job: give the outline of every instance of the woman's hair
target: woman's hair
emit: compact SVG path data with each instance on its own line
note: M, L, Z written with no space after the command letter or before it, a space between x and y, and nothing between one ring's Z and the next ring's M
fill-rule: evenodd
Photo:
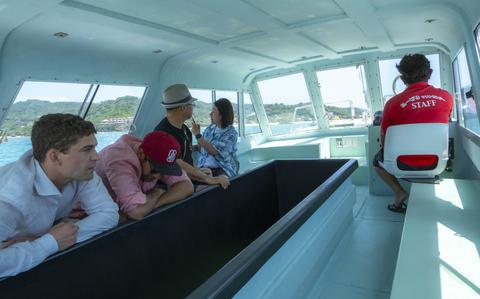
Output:
M419 82L427 82L431 74L430 63L428 59L422 54L408 54L401 59L400 63L396 65L398 70L402 76L403 81L407 84L411 84Z
M224 98L222 98L214 102L214 104L218 110L220 114L221 118L221 127L224 128L228 126L233 124L234 118L234 114L233 107L231 103L228 99Z

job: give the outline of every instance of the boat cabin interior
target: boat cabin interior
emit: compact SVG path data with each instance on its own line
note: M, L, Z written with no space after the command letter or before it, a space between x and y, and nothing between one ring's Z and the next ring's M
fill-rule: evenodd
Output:
M227 191L214 185L180 202L163 207L142 221L132 221L52 257L35 269L0 281L0 298L26 298L33 294L57 297L149 297L164 297L221 298L480 298L480 11L480 1L466 0L223 0L130 1L122 0L0 0L0 166L16 161L31 145L29 136L33 122L45 113L76 113L96 124L98 151L127 133L143 138L167 115L161 103L164 89L176 83L185 83L196 100L192 115L203 130L209 124L213 101L226 97L234 105L234 126L238 132L237 154L241 168ZM381 111L390 98L406 89L395 67L405 54L422 53L429 59L433 73L428 83L452 93L454 102L448 126L448 154L435 182L400 181L409 194L407 214L394 213L386 208L395 196L371 166L379 145ZM167 257L156 263L154 253L129 262L128 240L156 248ZM65 266L81 266L82 283L94 287L84 292L71 292L78 277L65 278ZM428 128L421 141L413 142L420 129L402 138L410 147L424 148L433 142ZM58 293L50 293L43 286L47 278L53 281L61 275L65 287ZM130 276L117 277L121 266L136 269L143 280ZM175 243L169 252L162 244L171 244L174 233L182 234L181 240L188 250ZM174 265L175 253L183 254L184 264ZM93 277L103 281L114 280L102 287L92 283ZM159 229L158 240L152 238L158 225L173 230ZM177 281L162 272L162 267L171 270ZM212 253L206 240L222 249ZM216 212L228 218L215 223ZM214 223L230 228L219 233ZM115 268L113 258L120 259L127 257ZM109 249L108 242L124 245ZM202 222L212 226L195 229ZM187 225L174 228L188 218ZM256 204L259 212L249 211ZM228 239L228 247L220 238Z

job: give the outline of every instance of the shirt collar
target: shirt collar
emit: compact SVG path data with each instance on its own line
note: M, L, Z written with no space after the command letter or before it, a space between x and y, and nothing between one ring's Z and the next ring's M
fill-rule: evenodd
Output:
M48 177L41 166L39 162L35 159L34 160L35 169L34 186L35 188L38 194L38 195L45 196L59 195L61 194L58 189Z
M410 84L407 89L409 90L412 89L423 87L425 87L429 85L428 82L415 82L417 83Z
M230 127L228 126L224 128L222 128L218 126L215 124L214 125L214 131L218 132L219 133L224 131L228 129Z

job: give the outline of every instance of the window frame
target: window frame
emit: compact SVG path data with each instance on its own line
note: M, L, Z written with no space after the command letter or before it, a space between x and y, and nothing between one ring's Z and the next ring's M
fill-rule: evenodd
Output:
M480 21L476 26L473 32L474 34L474 39L476 46L477 54L477 58L480 65Z
M243 128L242 136L251 136L260 134L264 133L260 125L260 123L255 106L253 103L251 91L247 90L244 90L240 93L242 93L242 105L243 121L242 119L244 130ZM250 100L250 104L252 105L253 110L255 113L255 118L257 119L257 123L259 131L258 132L248 133L247 135L246 124L247 126L246 120L247 116L245 112L245 95L248 94Z
M285 72L278 73L272 76L268 76L256 78L254 82L258 90L259 98L261 105L265 106L265 102L263 98L259 83L263 81L268 81L290 76L298 75L302 76L305 86L308 97L308 100L312 107L315 105L309 91L308 83L305 72L299 69L296 69ZM265 109L265 113L267 124L271 131L271 138L276 139L286 137L302 135L306 134L310 134L311 132L318 131L319 127L319 122L318 118L317 113L313 107L312 111L316 126L309 127L309 129L304 131L300 129L301 130L290 131L286 133L282 133L276 134L273 131L271 122L268 114ZM277 102L273 104L278 104Z
M327 67L323 68L314 68L313 73L317 78L318 84L317 88L321 98L321 104L326 114L326 106L323 95L322 95L320 82L318 80L318 73L324 71L329 71L350 68L362 68L360 70L363 74L363 82L361 82L366 106L366 110L369 114L372 122L373 120L373 116L371 96L370 96L368 83L367 76L367 61L361 60L354 63L351 62L342 64L335 65L331 65ZM325 129L332 131L337 130L343 127L339 126L331 126L330 122L328 122L328 127ZM349 126L344 128L350 129L357 128L366 127L372 123L361 126Z
M457 53L452 61L452 73L454 86L455 98L455 102L457 102L457 95L459 96L458 103L454 103L458 107L457 112L457 121L460 126L466 129L477 136L480 136L480 131L477 132L468 127L467 128L463 107L463 102L464 100L462 92L461 79L461 75L460 66L458 58L463 51L465 57L467 70L468 72L470 84L470 88L472 88L472 80L470 67L466 50L466 44L463 44ZM477 124L480 128L480 118L477 109L475 112L477 120ZM457 86L457 75L459 82L460 86ZM457 93L457 87L458 87L460 94ZM479 104L474 100L476 106ZM455 74L455 70L457 70L458 74Z
M139 100L131 123L125 123L130 126L125 127L129 133L135 131L135 123L150 87L148 85L118 84L81 82L61 81L37 80L29 78L20 82L7 108L2 112L0 121L2 126L0 131L4 132L5 126L4 128L5 123L12 111L14 104L24 101L17 101L21 95L22 89L27 88L25 84L29 82L44 84L74 84L83 85L85 89L73 94L73 97L65 92L65 94L69 96L67 100L61 100L58 102L65 102L78 103L80 108L75 112L71 111L65 111L64 113L68 112L79 116L85 119L88 115L89 109L94 101L96 93L101 86L136 87L143 88L143 91L138 98ZM48 102L54 103L59 101L53 100L56 95L52 95L52 99ZM61 97L64 92L59 85L59 94ZM39 98L43 98L41 92L38 92ZM45 113L51 113L55 111L46 110ZM24 137L30 135L30 131L27 135L25 131ZM17 159L23 153L19 153L16 158ZM80 100L76 101L77 93ZM84 91L85 93L82 101L81 99ZM36 119L28 120L30 122ZM35 88L34 84L32 87Z

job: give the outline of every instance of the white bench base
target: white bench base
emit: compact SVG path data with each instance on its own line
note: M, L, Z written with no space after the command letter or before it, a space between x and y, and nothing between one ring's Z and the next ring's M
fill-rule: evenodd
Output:
M391 299L417 298L428 299L465 298L480 298L480 182L476 181L452 179L445 179L437 185L429 184L412 184L408 207L404 225L391 295Z

